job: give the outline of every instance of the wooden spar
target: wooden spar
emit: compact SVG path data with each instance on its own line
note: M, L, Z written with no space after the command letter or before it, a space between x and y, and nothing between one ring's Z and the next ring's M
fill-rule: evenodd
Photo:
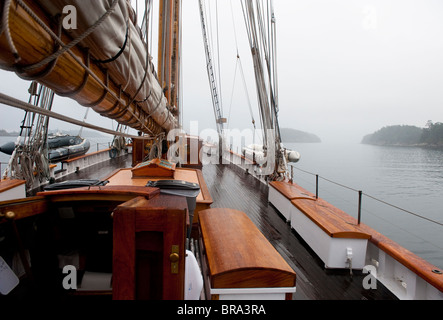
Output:
M159 10L159 31L158 46L163 50L159 50L158 57L158 74L162 87L165 88L165 95L171 106L177 106L178 87L179 75L179 59L180 7L180 0L165 0L160 1Z
M163 55L165 50L164 49L165 44L164 43L165 40L163 35L164 35L165 30L164 25L165 16L164 18L165 6L165 1L159 1L159 24L158 28L159 30L158 35L159 33L158 44L158 66L157 70L159 80L162 87L164 87L163 79L163 75L164 67L163 68L164 61L164 57Z
M173 82L173 87L170 102L171 106L177 106L180 110L179 101L179 90L180 68L180 59L181 55L180 50L180 36L181 32L180 28L181 24L181 1L177 0L174 0L175 4L174 21L174 33L173 46L171 78Z
M168 62L167 69L167 92L166 96L169 101L170 101L171 97L171 87L172 85L171 76L172 60L171 62L172 54L172 48L173 26L173 20L174 6L174 2L173 0L169 0L169 4L168 19L167 18L168 26L168 33L167 42L168 40L167 55Z
M106 70L91 59L87 51L78 46L74 46L71 51L75 58L67 52L60 55L55 62L30 71L22 72L23 68L37 63L54 53L58 48L53 38L32 16L13 0L9 9L9 26L2 26L4 31L0 36L0 68L14 71L22 78L35 80L52 89L59 95L69 97L86 107L90 107L99 114L114 119L120 123L151 135L158 135L165 130L144 110L113 81ZM26 4L39 19L53 30L55 34L59 34L54 27L54 21L50 20L45 13L34 1L24 0ZM12 53L6 37L6 29L8 29L20 60L16 62ZM65 33L61 32L60 38L64 44L73 41ZM85 67L89 68L89 73Z

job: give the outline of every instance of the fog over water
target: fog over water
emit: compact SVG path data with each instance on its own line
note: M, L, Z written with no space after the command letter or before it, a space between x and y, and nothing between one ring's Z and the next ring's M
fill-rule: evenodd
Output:
M443 121L442 107L443 103L443 47L443 2L436 0L396 0L386 1L364 0L349 1L341 0L275 0L274 4L277 27L277 38L280 121L280 126L315 133L324 141L345 141L360 142L363 136L388 125L405 124L424 127L427 121ZM228 1L218 3L220 46L220 91L224 116L228 118L230 128L253 128L247 100L248 95L255 114L255 121L259 119L250 50L247 44L242 11L238 1ZM215 127L206 67L200 20L197 0L186 0L183 9L183 127L189 131L191 121L198 121L201 130ZM28 83L10 72L0 71L0 92L28 101ZM0 127L10 131L17 130L25 112L0 105L1 118ZM82 120L86 110L69 99L56 97L53 111ZM243 89L239 73L235 74L237 53L235 38L247 81L247 91ZM115 123L90 111L87 121L115 129ZM55 120L50 123L54 128L70 126ZM155 63L158 52L153 49L152 55ZM210 20L215 34L216 19ZM214 4L211 8L213 14L217 10ZM157 41L153 36L154 48Z

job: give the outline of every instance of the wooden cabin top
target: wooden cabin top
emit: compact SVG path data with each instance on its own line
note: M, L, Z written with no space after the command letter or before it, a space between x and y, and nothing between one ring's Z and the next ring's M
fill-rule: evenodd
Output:
M213 208L201 211L199 221L202 234L203 243L209 269L212 288L249 288L272 287L295 287L296 274L271 244L267 240L245 213L234 209Z
M154 158L154 159L137 164L134 168L131 169L133 176L133 178L138 177L148 177L152 176L159 177L164 177L173 178L175 173L176 164L163 159Z
M82 201L103 200L126 201L138 196L143 196L148 199L151 199L160 193L159 188L132 186L107 186L97 186L85 187L70 189L65 189L49 191L45 191L37 193L37 196L44 196L54 202L73 201Z
M133 186L144 187L148 181L156 181L164 179L170 179L181 180L193 183L199 184L200 188L200 192L196 199L198 204L199 203L211 204L213 201L206 184L202 174L201 170L196 169L176 168L173 178L158 177L133 177L132 170L132 168L120 169L111 174L110 176L104 179L110 181L106 186Z

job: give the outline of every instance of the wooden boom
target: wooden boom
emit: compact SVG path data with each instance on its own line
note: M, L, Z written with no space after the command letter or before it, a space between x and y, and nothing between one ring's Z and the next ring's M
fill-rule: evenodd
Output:
M73 39L66 34L60 26L54 26L55 18L51 19L41 7L35 1L25 0L12 0L9 9L8 19L9 23L1 26L0 43L0 68L16 72L21 78L38 81L62 96L67 96L75 100L81 105L91 108L98 113L106 117L111 118L122 124L151 135L156 135L174 128L176 124L176 118L169 112L166 99L160 89L160 94L156 97L147 92L143 93L151 99L155 98L158 101L152 101L154 112L145 105L146 101L138 101L136 95L132 95L122 89L125 83L118 83L114 80L118 75L112 76L102 63L95 61L89 51L78 45L61 54L57 58L38 68L28 68L40 62L60 49L60 45L49 32L48 27L58 36L64 44L69 44ZM3 9L5 1L0 0L0 5ZM152 73L148 79L153 80ZM31 11L25 10L26 5Z

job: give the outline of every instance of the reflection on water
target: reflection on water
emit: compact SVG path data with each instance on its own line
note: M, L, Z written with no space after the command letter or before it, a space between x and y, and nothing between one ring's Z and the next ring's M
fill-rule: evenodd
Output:
M357 190L361 190L366 194L385 201L407 210L443 224L443 150L408 147L384 147L359 144L334 144L330 143L308 144L287 144L286 147L301 152L301 160L294 167L308 171ZM443 268L443 227L386 205L364 196L362 203L362 222L391 238L408 249L439 267ZM357 218L358 206L358 193L341 187L319 178L319 196L351 215ZM298 170L294 170L294 181L312 192L315 192L315 176L304 173Z

